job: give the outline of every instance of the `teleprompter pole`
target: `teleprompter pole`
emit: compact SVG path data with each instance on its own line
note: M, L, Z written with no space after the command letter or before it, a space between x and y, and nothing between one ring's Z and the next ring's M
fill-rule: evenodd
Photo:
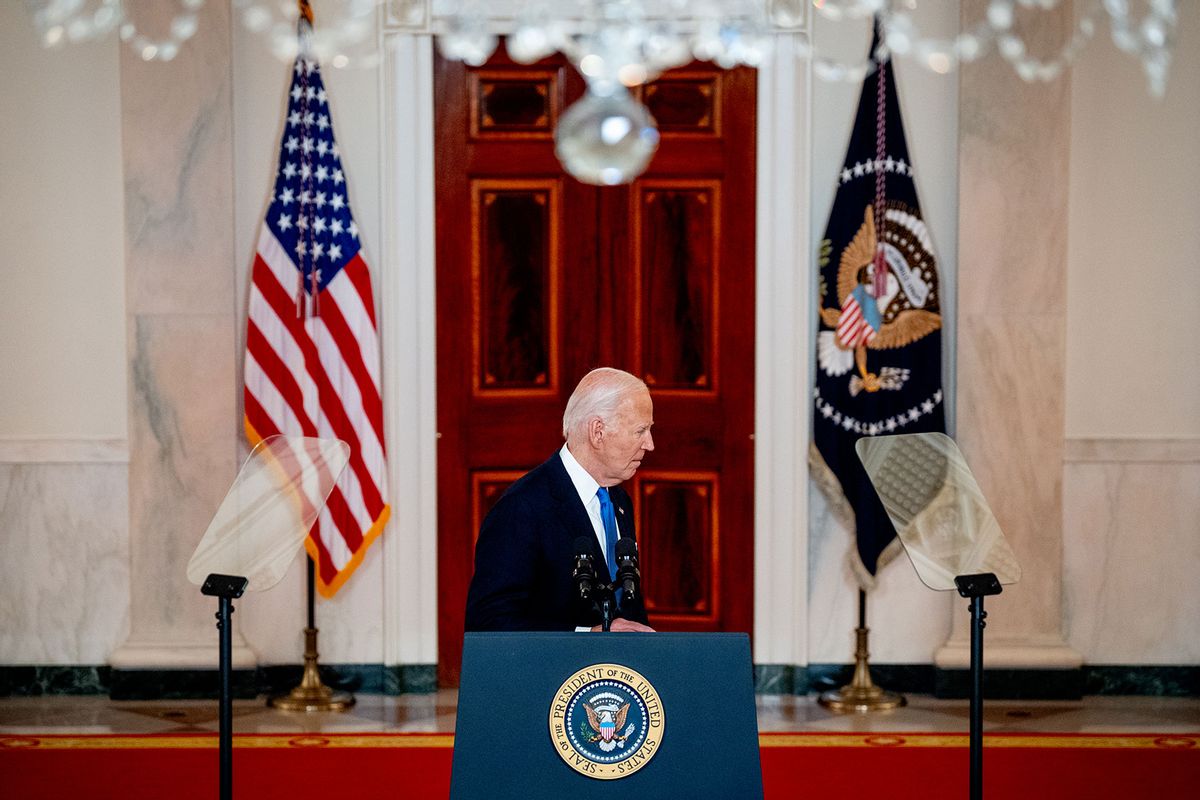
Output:
M219 795L222 800L230 800L232 796L232 715L231 656L232 652L231 635L231 617L233 610L231 599L221 595L216 616L219 633L219 653L220 675L219 704Z
M982 800L983 747L982 734L983 674L983 636L986 625L983 597L998 594L1003 590L995 573L982 573L954 577L955 584L960 596L970 599L969 609L972 617L970 652L970 670L971 678L969 752L969 800Z
M982 800L982 728L983 630L986 625L986 613L983 609L983 596L970 598L970 612L972 617L971 638L971 682L969 754L970 762L969 796L971 800Z
M246 578L239 576L230 576L213 573L207 577L201 589L203 594L218 597L217 626L219 633L219 800L232 800L232 629L231 618L233 611L232 600L241 597L248 583Z

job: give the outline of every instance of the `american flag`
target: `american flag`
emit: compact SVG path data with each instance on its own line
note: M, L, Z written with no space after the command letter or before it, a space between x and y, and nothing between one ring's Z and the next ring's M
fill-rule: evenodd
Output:
M342 439L351 447L350 461L305 543L316 564L317 588L324 597L332 596L360 563L369 545L380 534L388 518L379 349L370 274L362 257L359 233L348 204L346 181L333 131L327 94L316 63L303 56L296 59L272 200L259 236L250 289L244 374L245 429L252 444L275 433Z
M842 314L836 330L838 339L849 349L860 347L874 337L879 325L879 317L872 300L862 297L865 292L865 288L858 286L848 295L842 306ZM866 301L865 310L860 298Z

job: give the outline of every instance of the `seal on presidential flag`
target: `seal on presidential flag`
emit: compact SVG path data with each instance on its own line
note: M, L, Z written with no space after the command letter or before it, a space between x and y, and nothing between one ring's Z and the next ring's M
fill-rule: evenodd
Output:
M565 763L577 772L589 777L606 780L627 777L645 766L660 749L665 725L665 715L658 693L645 677L628 667L617 664L595 664L580 669L565 680L555 693L550 706L549 731L556 750Z

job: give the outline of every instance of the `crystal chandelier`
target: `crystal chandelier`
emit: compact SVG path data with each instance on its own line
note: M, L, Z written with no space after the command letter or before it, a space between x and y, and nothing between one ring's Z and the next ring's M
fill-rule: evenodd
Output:
M509 56L527 64L561 52L586 80L585 96L566 111L556 132L556 151L568 170L581 180L599 184L626 183L645 168L659 141L652 117L630 92L670 68L698 59L726 67L761 65L771 54L776 35L805 32L812 13L832 21L877 17L883 34L878 55L898 54L941 74L996 51L1024 81L1050 81L1060 76L1107 18L1114 45L1141 60L1152 94L1164 95L1176 24L1178 0L1076 0L1074 30L1051 54L1033 54L1020 33L1039 25L1038 12L1056 10L1061 0L989 0L983 15L952 38L924 35L913 19L918 0L527 0L520 2L473 0L315 0L319 19L308 44L315 57L336 67L378 64L377 23L380 5L385 26L417 33L435 33L443 56L477 66L487 62L504 34ZM174 0L179 9L165 30L147 34L138 24L131 0L25 0L42 43L49 47L95 38L113 31L144 60L171 60L197 29L197 13L206 0ZM288 61L296 55L296 0L226 0L244 27L267 38L274 54ZM860 81L874 68L869 57L850 63L828 58L815 49L811 36L797 36L793 49L822 79ZM515 8L515 14L505 14L498 6ZM368 55L350 55L366 46Z
M803 30L809 4L818 16L833 21L877 16L884 33L884 45L891 53L914 56L918 63L938 73L950 72L958 63L978 60L995 48L1024 80L1054 80L1096 33L1100 18L1107 16L1115 46L1141 60L1153 94L1163 94L1177 19L1177 0L1083 0L1077 3L1077 24L1072 34L1050 56L1033 56L1018 29L1039 25L1036 11L1054 11L1062 0L990 0L982 18L964 26L964 31L952 39L924 36L913 20L918 0L555 0L528 1L509 27L507 50L516 61L532 62L558 51L566 55L590 83L616 80L627 86L637 85L667 69L697 58L727 68L739 65L758 66L771 52L774 34ZM497 20L489 17L485 0L433 0L433 21L443 55L477 66L484 63L497 46ZM811 60L818 75L828 79L861 80L870 69L869 59L847 64L823 57L808 41L801 41L797 53ZM422 0L395 0L401 4L419 4ZM1139 19L1131 5L1145 8Z
M665 69L696 58L727 67L760 64L771 52L773 35L805 30L809 4L820 17L833 21L878 15L885 34L885 46L893 53L915 55L917 62L937 72L948 72L959 62L976 61L995 48L1025 80L1054 80L1096 32L1102 18L1107 16L1114 45L1142 61L1152 93L1161 96L1165 87L1180 0L1077 0L1077 29L1048 58L1031 55L1018 29L1038 25L1036 14L1022 15L1020 10L1055 10L1062 0L990 0L984 16L951 40L923 35L912 19L919 0L534 0L511 4L522 9L513 17L487 13L495 3L464 0L316 0L322 20L313 33L312 46L317 55L341 68L351 64L348 50L374 39L378 6L386 7L385 19L408 32L437 32L443 54L478 66L497 46L499 32L508 34L508 50L515 59L532 61L555 52L564 52L589 80L616 80L627 86L640 84ZM174 0L178 10L164 31L148 32L139 25L132 0L24 0L41 41L46 48L94 39L115 31L143 60L171 60L197 29L197 14L207 0ZM292 0L225 0L246 29L269 38L273 50L286 61L295 56L296 3ZM819 77L859 81L870 67L867 61L845 65L824 57L803 40L796 52L811 60ZM377 59L358 59L359 66L377 64Z
M665 70L695 60L711 61L722 67L758 66L772 53L773 34L797 31L805 26L808 1L800 0L543 0L527 3L511 23L506 41L507 54L520 63L532 63L557 52L565 55L587 81L585 96L567 110L556 132L556 152L569 173L583 181L600 184L627 183L645 169L658 141L651 117L627 90L648 82ZM959 63L979 60L995 48L1024 81L1050 81L1058 77L1095 33L1099 16L1108 15L1114 44L1141 59L1152 94L1163 96L1177 16L1175 0L1145 0L1146 10L1140 21L1133 18L1129 0L1085 0L1072 33L1050 56L1033 55L1018 32L1022 25L1037 25L1036 12L1056 10L1061 0L991 0L983 17L952 39L923 36L912 16L918 0L810 0L815 12L829 20L877 18L882 33L879 56L901 54L938 73L948 73ZM498 47L498 31L483 0L434 0L433 19L442 55L480 67ZM824 79L861 81L874 67L869 56L856 63L843 63L821 56L807 36L797 44L798 55L811 61L815 73Z
M171 61L198 29L198 12L206 5L206 0L157 0L163 4L173 4L176 9L169 24L148 27L139 18L150 4L142 0L24 0L43 46L50 48L99 38L116 31L120 39L145 61ZM309 35L306 45L317 59L338 68L354 65L368 67L379 63L378 53L351 56L367 42L373 50L378 8L385 0L318 0L318 6L331 12ZM265 38L274 54L286 63L294 60L299 48L297 33L298 3L294 0L216 0L230 5L235 16L246 29Z

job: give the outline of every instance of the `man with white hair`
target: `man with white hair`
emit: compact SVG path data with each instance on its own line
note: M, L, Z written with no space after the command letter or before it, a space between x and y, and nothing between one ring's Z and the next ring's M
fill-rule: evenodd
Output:
M615 569L615 544L618 537L634 539L634 514L629 496L618 484L631 478L654 445L652 436L653 408L648 388L639 378L620 370L602 367L585 375L566 404L563 421L564 447L512 485L491 510L481 526L475 553L475 570L467 596L466 631L575 630L601 630L599 614L579 599L572 576L575 541L581 536L590 537L598 573ZM650 631L641 597L623 603L619 615L611 624L612 631Z

